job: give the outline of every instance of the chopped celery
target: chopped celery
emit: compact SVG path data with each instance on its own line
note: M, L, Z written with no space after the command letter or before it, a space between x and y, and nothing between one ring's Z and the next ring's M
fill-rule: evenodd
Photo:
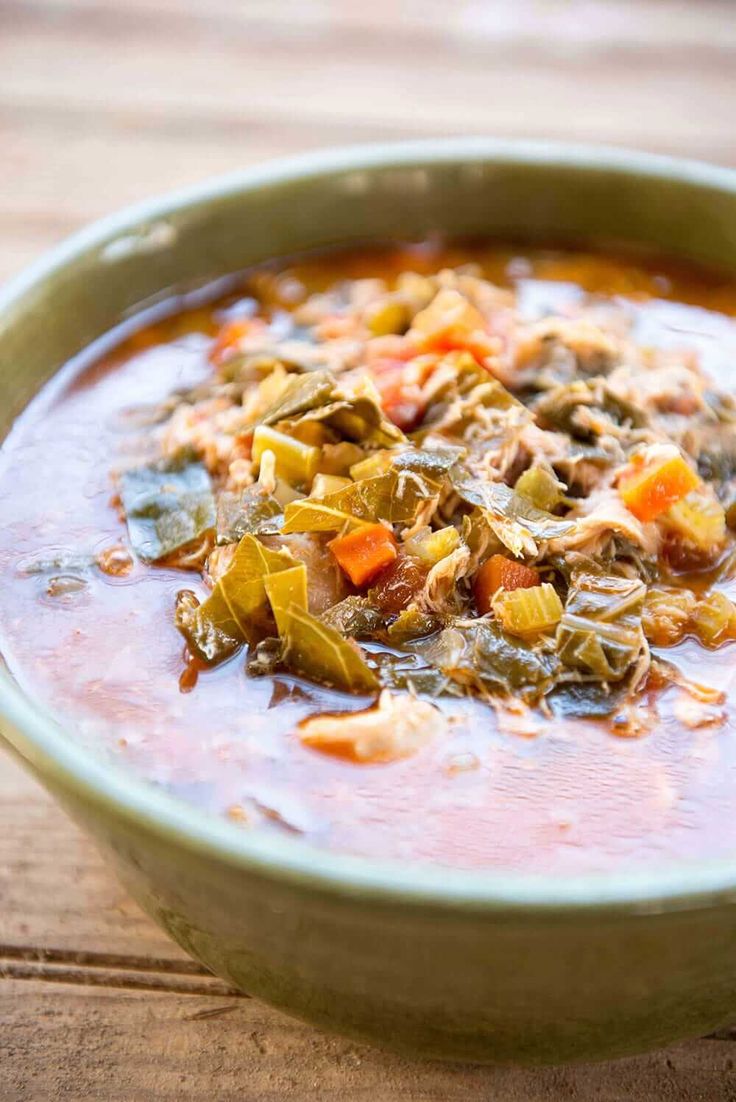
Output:
M715 551L722 544L725 537L726 520L723 506L714 498L709 497L701 492L693 491L668 509L660 519L665 529L688 542L703 552Z
M460 545L460 537L457 529L450 525L436 531L425 528L421 529L405 541L404 546L407 553L432 566L448 555Z
M512 590L499 590L492 601L493 611L505 630L511 634L525 636L541 632L556 625L562 617L562 603L554 587L549 582L537 586Z
M274 452L277 475L289 482L310 483L317 471L320 457L320 449L297 440L268 426L259 425L254 432L252 452L253 461L258 464L266 451Z
M282 478L277 478L273 492L273 498L282 509L288 504L294 501L303 499L304 495L297 490Z
M394 453L390 450L381 450L370 455L350 467L350 477L356 481L378 476L386 472L390 466L394 457Z
M642 616L642 626L647 639L655 646L670 646L679 643L689 631L691 617L696 607L696 598L692 591L683 588L665 587L652 587L647 591Z
M552 511L563 499L564 485L549 471L542 467L533 467L523 472L515 484L516 493L527 499L539 510Z
M736 608L731 600L723 593L719 591L714 591L699 600L691 618L692 626L700 641L706 645L715 646L726 640L736 636Z
M337 492L345 488L351 484L351 479L341 476L318 473L314 479L310 495L311 498L321 498L331 493Z

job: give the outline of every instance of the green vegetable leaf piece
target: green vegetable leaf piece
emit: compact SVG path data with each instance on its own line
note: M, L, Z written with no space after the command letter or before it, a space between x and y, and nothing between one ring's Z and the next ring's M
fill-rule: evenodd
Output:
M399 645L409 641L427 636L437 631L439 625L436 618L418 608L415 604L411 604L401 611L387 630L386 635L390 644Z
M647 424L647 416L645 412L614 393L600 377L588 380L577 380L572 383L560 385L544 393L534 404L535 413L543 427L550 427L566 433L573 438L592 441L609 430L609 426L639 428Z
M328 419L329 424L341 437L374 447L391 447L406 441L404 433L386 417L377 402L367 395L347 399L347 407L337 410Z
M186 639L192 653L204 663L214 665L228 657L246 642L253 644L264 634L269 622L269 608L264 579L268 575L293 568L295 561L287 552L270 550L252 535L245 535L239 543L231 564L218 581L209 597L201 605L195 605L189 600L178 599L175 624Z
M425 450L411 448L398 452L392 462L392 466L395 471L410 471L420 475L433 482L441 482L447 475L456 462L464 455L466 450L460 446L449 445Z
M562 519L536 507L527 499L513 490L504 483L481 480L459 463L450 470L450 481L457 494L467 503L481 508L489 526L499 540L515 555L536 554L536 540L549 540L566 534L574 528L574 522Z
M374 693L380 687L377 677L367 664L360 650L355 643L342 637L337 630L320 620L296 604L281 609L279 630L283 648L282 655L282 664L293 673L344 691L359 693Z
M329 371L311 371L290 381L285 391L261 419L261 424L272 425L283 421L318 420L325 424L341 439L376 447L390 447L407 442L403 432L386 417L376 399L367 393L356 395L343 391Z
M329 371L318 370L301 375L296 375L291 378L278 400L272 405L260 419L260 423L267 425L274 425L281 421L297 419L307 412L326 406L331 400L335 389L335 380Z
M360 522L348 513L336 508L326 505L324 500L305 498L288 503L284 510L284 521L280 531L284 534L307 532L324 532L339 531L356 527Z
M303 562L289 568L269 575L264 578L264 585L276 622L280 637L284 636L285 614L291 605L306 610L308 605L307 576L307 567Z
M370 656L372 666L376 668L382 684L386 688L412 691L416 693L434 698L447 695L457 697L465 695L466 691L464 687L454 681L440 670L427 664L417 655L404 652L396 653L386 651Z
M371 637L383 627L383 615L365 597L357 596L348 596L324 612L321 618L323 623L336 630L343 636L357 639Z
M589 680L620 681L638 659L645 645L641 621L647 586L639 579L600 574L591 571L573 574L565 608L557 633L558 655L566 668Z
M571 716L592 719L605 718L620 708L625 701L628 694L628 686L626 681L611 684L596 682L570 682L559 685L550 692L546 699L554 715L558 717L567 717Z
M224 491L219 494L217 504L216 539L218 544L238 542L245 534L260 535L278 534L281 527L281 507L273 496L265 492L261 486L255 484L245 488L241 493Z
M412 524L421 505L439 492L439 484L413 471L392 469L383 474L360 480L323 498L322 505L363 521L375 522L385 520L393 524Z
M430 639L413 647L426 661L457 683L486 696L505 696L515 694L525 699L538 699L552 687L559 665L555 654L532 646L524 641L506 634L495 620L484 617L477 620L457 621Z
M126 518L131 545L139 558L144 562L153 563L163 559L215 529L215 503L207 470L202 464L181 459L164 461L128 470L121 474L119 482L121 499Z

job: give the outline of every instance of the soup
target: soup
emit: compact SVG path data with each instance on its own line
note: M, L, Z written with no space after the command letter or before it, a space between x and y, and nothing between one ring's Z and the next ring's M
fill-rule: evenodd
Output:
M86 739L166 790L247 830L280 831L327 849L452 866L574 873L735 854L736 758L731 693L735 608L736 418L732 373L736 357L736 283L723 277L630 256L427 243L272 264L244 273L218 301L169 304L158 319L64 369L29 406L5 442L0 483L3 656L17 680Z

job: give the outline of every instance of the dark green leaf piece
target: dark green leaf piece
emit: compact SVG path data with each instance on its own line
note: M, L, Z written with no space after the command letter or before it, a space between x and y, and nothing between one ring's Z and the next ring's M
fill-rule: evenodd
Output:
M216 521L215 506L209 475L201 463L182 460L164 461L128 470L122 473L119 480L121 501L125 512L130 540L134 551L141 560L151 563L159 561L214 530Z
M355 596L348 596L324 612L321 617L323 623L334 629L344 636L357 639L371 637L383 627L383 615L365 597Z
M560 684L549 693L546 699L554 715L558 717L575 717L595 719L608 717L621 707L628 695L628 685L624 681L612 684L597 682L571 682Z
M228 570L221 576L208 598L201 604L195 603L194 595L186 591L178 597L176 612L176 626L184 636L192 653L203 662L209 665L217 664L231 655L246 642L254 645L266 632L272 623L264 579L269 574L293 568L295 564L294 559L286 552L269 550L253 535L245 535L240 542Z
M264 492L262 487L256 484L246 488L241 492L223 491L218 497L217 506L216 532L217 544L237 543L245 534L260 535L275 535L281 531L282 516L281 507L274 497Z
M646 413L613 392L603 379L597 378L589 380L577 380L569 384L557 386L546 392L534 403L535 414L543 426L567 433L570 437L585 441L593 441L607 430L608 426L638 428L645 426L648 419ZM585 414L586 409L596 414L592 417Z
M281 421L297 419L308 412L325 406L331 401L336 385L334 377L328 371L318 370L302 375L296 375L291 378L280 397L266 412L260 419L260 423L267 425L274 425Z
M527 551L534 552L534 544L528 541L548 540L564 535L574 528L574 522L562 519L535 507L531 502L502 482L493 482L476 478L463 464L457 464L450 470L450 481L458 496L467 503L481 508L489 525L498 539L515 554L519 555Z
M646 586L640 579L586 571L573 574L564 612L557 633L558 654L564 666L589 680L620 681L638 659L645 645L641 622Z
M397 524L412 524L421 505L439 492L439 483L417 473L392 467L386 473L360 480L323 498L322 503L325 507L361 520L374 522L384 520Z
M414 645L414 649L431 665L440 670L455 682L483 695L507 696L514 694L526 699L538 699L552 687L559 665L556 654L535 647L504 632L496 621L484 617L477 620L458 621L428 640Z
M279 626L282 647L282 666L294 673L319 683L352 693L374 693L380 688L377 677L367 664L359 648L350 640L345 639L337 630L312 615L295 603L280 611Z

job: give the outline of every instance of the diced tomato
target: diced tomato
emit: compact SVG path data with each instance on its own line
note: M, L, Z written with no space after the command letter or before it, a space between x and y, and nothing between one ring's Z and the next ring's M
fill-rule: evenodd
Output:
M400 554L397 558L376 577L370 596L380 608L389 613L399 613L415 598L424 585L428 571L413 557Z
M406 364L394 361L382 361L372 367L373 378L380 396L382 408L391 421L404 431L409 431L415 427L421 416L423 406L416 383L407 381Z

